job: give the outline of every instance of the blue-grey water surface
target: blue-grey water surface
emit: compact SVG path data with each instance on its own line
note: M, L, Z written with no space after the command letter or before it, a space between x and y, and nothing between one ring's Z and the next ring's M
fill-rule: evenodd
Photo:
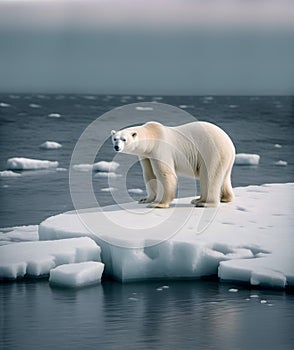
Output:
M51 288L46 280L24 280L16 282L2 283L0 289L1 348L6 349L223 349L291 349L294 345L293 329L294 311L294 298L290 292L267 290L252 290L247 287L220 283L214 280L204 281L174 281L122 284L112 281L104 281L99 285L77 290ZM176 106L180 105L199 120L211 121L223 128L233 139L238 153L258 153L261 157L259 166L244 166L234 167L232 177L233 187L276 182L289 182L294 180L293 145L293 113L294 101L292 97L194 97L190 96L164 97L160 100L150 96L19 95L0 95L1 140L0 155L0 171L5 170L7 159L11 157L24 157L40 159L57 160L60 167L68 169L72 152L79 137L85 128L99 116L115 107L129 103L155 100ZM68 171L24 171L21 177L12 178L0 177L0 227L21 225L38 224L49 216L73 209L68 185ZM94 190L101 205L113 204L111 194L100 190L109 186L104 178L93 178ZM145 189L139 165L135 165L128 175L129 187ZM112 160L113 154L110 139L97 155L97 160ZM47 140L57 141L63 145L59 150L42 150L38 146ZM288 166L278 166L273 163L281 160L286 161ZM49 113L59 113L61 118L49 118ZM109 119L109 130L116 128L115 122ZM184 188L184 195L193 196L189 188ZM238 292L229 292L229 288L239 288ZM170 288L156 290L165 284ZM132 194L136 200L139 195Z

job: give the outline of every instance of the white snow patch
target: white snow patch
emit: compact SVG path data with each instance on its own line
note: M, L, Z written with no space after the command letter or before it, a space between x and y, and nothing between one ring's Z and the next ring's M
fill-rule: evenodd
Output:
M139 111L152 111L153 109L153 107L148 107L140 106L136 106L135 109Z
M90 285L101 281L101 277L104 269L104 264L100 262L88 261L86 262L67 264L61 265L55 268L50 270L49 282L56 285L67 287L80 287Z
M259 164L260 156L257 154L250 154L244 153L243 153L236 154L235 159L234 165L257 165Z
M7 169L14 170L29 170L46 169L54 167L58 167L59 163L56 161L40 160L27 158L19 157L14 157L16 158L11 158L7 160Z
M62 147L62 145L60 143L52 141L45 141L47 142L42 143L39 147L43 149L58 149Z
M61 116L61 114L57 113L52 113L48 114L48 117L55 118L60 118Z
M140 194L144 192L142 189L138 188L131 188L133 189L128 189L128 191L129 193Z
M294 270L293 259L294 243L292 205L294 183L234 188L236 198L233 203L221 204L217 210L210 208L195 208L189 204L192 198L182 198L173 202L180 205L165 210L151 209L133 202L124 205L124 209L117 205L111 206L102 209L88 209L77 212L73 211L48 218L39 225L39 234L41 240L86 236L93 238L101 246L106 273L121 281L143 280L147 279L194 278L216 274L223 280L248 283L254 285L277 287L294 286ZM240 211L236 208L247 208ZM226 226L224 222L231 222Z
M89 261L100 261L100 248L93 240L88 237L80 237L82 238L77 238L48 241L26 242L17 243L0 246L0 279L7 278L14 279L28 275L29 276L36 277L48 274L51 269L59 265L78 262Z
M0 177L17 177L21 176L21 174L14 172L10 170L3 170L5 171L0 171Z
M274 163L276 166L287 166L288 165L287 161L280 160Z

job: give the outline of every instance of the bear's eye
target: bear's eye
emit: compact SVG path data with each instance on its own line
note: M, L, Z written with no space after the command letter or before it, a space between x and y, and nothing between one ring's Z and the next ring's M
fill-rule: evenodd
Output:
M124 142L126 142L126 139L124 138L120 139Z

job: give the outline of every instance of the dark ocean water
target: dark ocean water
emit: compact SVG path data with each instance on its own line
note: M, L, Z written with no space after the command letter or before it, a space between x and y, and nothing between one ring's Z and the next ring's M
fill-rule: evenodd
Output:
M294 318L294 295L281 291L253 291L245 287L239 287L239 293L228 293L229 285L211 281L155 283L136 283L125 285L105 280L101 285L73 291L50 288L47 281L24 281L1 284L0 289L1 344L3 349L165 349L293 349L294 341L291 325ZM42 95L0 95L0 120L1 126L0 171L5 170L7 159L11 157L25 157L58 161L61 168L68 169L75 145L85 128L100 116L116 107L131 103L155 101L181 107L199 120L211 121L222 127L233 139L238 153L255 153L260 155L260 164L256 166L237 166L233 168L232 181L234 187L254 184L294 182L293 141L294 97L203 97L179 96L162 97L130 96ZM38 224L49 216L74 209L70 195L68 171L45 170L21 172L22 176L13 178L0 177L0 226L5 227L21 225ZM93 177L93 188L100 205L114 204L111 194L100 190L110 186L105 178ZM129 172L127 178L128 188L144 188L140 166L136 163ZM95 161L112 160L114 155L109 138L98 153ZM57 150L42 150L38 146L47 140L61 143L63 147ZM103 119L103 130L117 129L117 120L110 116ZM167 124L180 124L181 118L173 114L162 117ZM181 195L194 196L187 180L183 180ZM146 120L155 118L149 111L137 111L146 114ZM281 160L286 161L288 166L278 166L273 163ZM156 289L164 283L170 287L160 292ZM47 117L52 113L60 113L60 118ZM261 299L267 299L267 304L260 304ZM250 294L258 294L258 298L250 298ZM126 124L130 125L130 119L126 117ZM141 195L133 194L135 200Z

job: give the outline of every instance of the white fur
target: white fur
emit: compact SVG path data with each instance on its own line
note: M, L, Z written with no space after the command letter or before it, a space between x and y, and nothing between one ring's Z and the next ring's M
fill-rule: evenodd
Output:
M124 129L118 132L112 131L112 141L116 151L125 153L138 155L142 166L148 197L141 199L140 203L154 203L149 206L167 208L174 197L177 184L177 174L181 174L200 178L200 198L191 202L197 206L217 206L220 201L228 202L234 199L230 176L235 157L235 148L229 136L221 129L215 125L207 122L194 122L174 127L168 127L156 122L149 122L143 125Z

